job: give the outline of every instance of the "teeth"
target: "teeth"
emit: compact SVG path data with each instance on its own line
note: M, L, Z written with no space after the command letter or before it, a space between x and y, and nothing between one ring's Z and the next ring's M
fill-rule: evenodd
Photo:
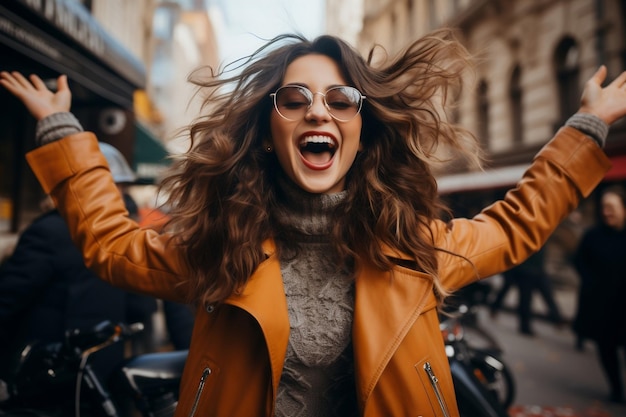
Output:
M300 142L300 146L304 147L308 145L309 144L326 144L332 147L334 146L334 141L329 137L327 136L318 135L314 136L310 136L303 138Z

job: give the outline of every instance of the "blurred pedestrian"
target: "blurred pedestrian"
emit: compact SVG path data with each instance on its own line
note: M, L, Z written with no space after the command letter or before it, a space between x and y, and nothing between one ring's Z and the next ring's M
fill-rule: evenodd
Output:
M535 314L533 310L533 295L537 292L543 300L548 312L547 316L548 320L559 327L563 325L563 318L555 298L551 281L545 270L545 246L538 251L521 264L503 273L505 284L497 294L491 305L492 316L496 314L502 307L502 303L507 291L514 285L518 288L518 303L517 307L518 323L518 331L522 334L530 336L536 335L532 328L532 321Z
M626 194L622 186L610 186L601 193L601 222L584 233L576 254L575 263L581 279L577 310L573 326L574 331L580 340L590 339L594 341L597 349L598 358L609 385L611 401L624 403L624 394L623 364L620 364L620 350L626 348Z

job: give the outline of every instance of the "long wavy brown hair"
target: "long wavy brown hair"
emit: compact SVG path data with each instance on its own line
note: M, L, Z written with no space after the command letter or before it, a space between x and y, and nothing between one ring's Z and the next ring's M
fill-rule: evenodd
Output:
M381 48L375 46L365 59L353 47L336 37L324 35L311 41L300 35L280 35L239 63L233 74L227 67L204 78L197 72L189 79L206 93L203 109L206 114L194 121L189 128L191 145L187 153L175 163L174 173L163 182L171 209L173 242L182 248L191 276L191 292L195 301L206 303L220 302L243 287L253 272L266 257L261 244L267 239L281 237L280 222L272 217L278 203L276 178L283 174L276 157L264 151L263 141L270 137L270 114L273 110L270 94L280 86L288 65L299 57L310 54L323 54L336 61L348 83L361 91L367 98L363 103L361 139L363 146L348 174L346 183L347 197L337 210L332 233L338 265L342 266L368 262L383 270L389 270L396 261L384 255L382 249L384 245L409 255L415 268L435 276L436 291L440 299L446 293L437 280L437 257L430 225L445 209L438 198L437 183L431 171L437 148L443 144L470 157L477 155L471 136L450 122L445 115L449 96L458 94L463 82L462 71L470 66L469 55L450 30L439 30L414 42L396 56L373 59Z

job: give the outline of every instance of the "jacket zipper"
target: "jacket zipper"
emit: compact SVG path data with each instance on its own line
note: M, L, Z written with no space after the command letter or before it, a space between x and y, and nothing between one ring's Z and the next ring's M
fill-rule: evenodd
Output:
M443 413L444 417L450 417L446 403L439 386L439 382L436 376L433 371L430 363L426 362L424 365L424 369L429 379L440 407Z
M191 410L188 417L193 417L196 413L199 401L206 382L207 377L211 374L211 369L207 367L203 370L193 403Z

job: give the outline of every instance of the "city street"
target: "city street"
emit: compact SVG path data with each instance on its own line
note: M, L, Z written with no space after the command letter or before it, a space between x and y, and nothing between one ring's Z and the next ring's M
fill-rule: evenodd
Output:
M520 335L517 330L517 314L511 309L516 305L517 295L514 288L508 294L506 304L509 308L501 312L494 318L490 317L486 307L481 307L479 322L494 334L504 349L504 359L511 367L515 377L517 389L515 404L510 411L511 417L533 416L550 417L626 417L626 405L613 404L605 400L608 395L608 387L596 358L593 344L588 341L583 352L576 351L574 336L568 326L557 328L552 324L540 319L533 321L534 337ZM575 310L575 294L572 288L558 290L555 295L565 318L571 318ZM541 311L542 307L541 300L535 294L535 311Z

